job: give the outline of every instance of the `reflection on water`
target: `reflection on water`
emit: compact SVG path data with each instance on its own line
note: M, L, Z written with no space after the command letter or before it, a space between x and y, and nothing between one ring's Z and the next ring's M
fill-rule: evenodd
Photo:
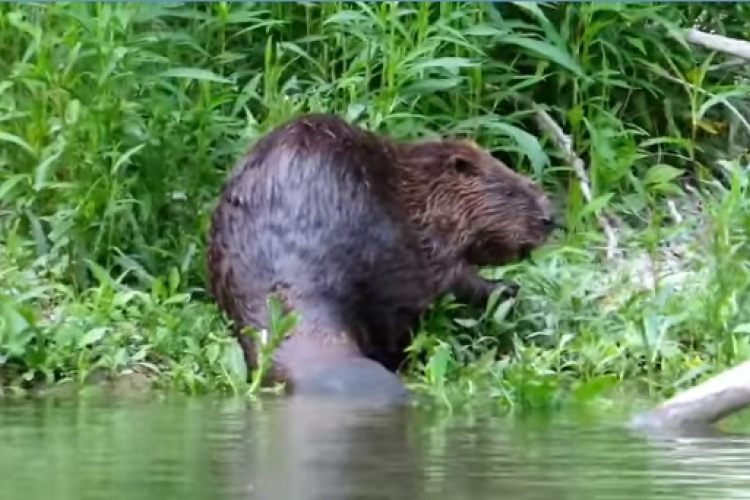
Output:
M562 416L549 419L506 419L487 411L471 414L440 415L413 408L389 410L346 406L339 403L294 398L267 400L260 404L194 399L113 402L101 400L22 402L0 401L0 499L46 500L123 499L310 499L404 498L537 499L615 499L750 498L750 440L720 439L686 442L650 442L627 433L615 423L599 423Z

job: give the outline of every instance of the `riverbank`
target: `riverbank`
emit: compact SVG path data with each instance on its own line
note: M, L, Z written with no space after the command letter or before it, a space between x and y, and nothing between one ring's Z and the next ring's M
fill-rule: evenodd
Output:
M0 4L0 288L0 385L7 396L58 386L79 387L104 377L144 378L161 390L188 393L246 394L250 389L239 349L205 291L205 233L216 196L235 160L254 140L284 120L305 112L335 113L368 128L403 139L439 134L468 134L514 168L545 185L564 215L566 229L529 262L498 270L522 284L517 302L474 312L444 299L427 315L413 345L414 359L403 376L414 389L444 406L490 400L509 409L550 410L569 403L613 404L625 392L659 399L750 356L750 272L747 159L750 126L745 119L748 69L723 53L710 52L691 32L683 40L677 27L693 27L740 39L748 37L739 4L683 4L335 3L280 3Z
M442 405L458 406L491 399L511 409L548 410L571 404L612 405L626 393L650 401L683 389L750 356L745 312L739 306L750 272L736 255L738 239L745 238L747 203L744 191L749 170L734 165L730 190L717 187L712 195L696 195L671 204L672 217L637 229L616 226L621 252L611 261L605 260L603 235L595 231L561 236L534 256L534 261L501 270L523 285L516 304L500 304L490 311L469 311L446 298L428 314L413 344L415 360L403 376L415 391ZM247 394L250 389L240 351L213 304L180 291L180 275L176 270L154 280L150 290L139 290L98 270L99 285L77 293L55 276L55 264L34 257L31 242L15 239L0 250L0 284L5 332L2 341L6 358L2 372L4 391L10 394L64 394L109 377L126 380L121 387L152 387L189 393Z

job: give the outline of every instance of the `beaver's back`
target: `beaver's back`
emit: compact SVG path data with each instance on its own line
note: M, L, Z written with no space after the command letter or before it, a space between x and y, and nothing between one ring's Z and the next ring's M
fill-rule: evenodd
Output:
M352 328L366 327L374 335L386 335L388 331L402 330L431 299L428 292L430 275L419 249L416 234L409 228L391 188L393 161L383 140L333 117L309 116L277 129L258 142L226 185L212 220L209 242L209 286L218 303L240 325L266 326L265 300L268 293L278 287L287 289L300 313L310 321L331 321ZM334 318L309 318L321 312Z

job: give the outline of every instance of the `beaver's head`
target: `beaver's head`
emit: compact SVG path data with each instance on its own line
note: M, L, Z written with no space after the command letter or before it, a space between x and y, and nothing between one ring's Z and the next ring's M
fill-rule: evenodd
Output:
M407 160L412 166L407 168L414 177L410 183L415 197L407 196L411 203L421 198L422 208L412 204L412 209L419 213L418 222L427 226L449 245L455 245L463 250L465 258L471 263L479 266L504 264L528 256L532 250L542 245L557 226L550 201L541 188L530 179L515 172L470 140L442 140L413 144L408 149Z

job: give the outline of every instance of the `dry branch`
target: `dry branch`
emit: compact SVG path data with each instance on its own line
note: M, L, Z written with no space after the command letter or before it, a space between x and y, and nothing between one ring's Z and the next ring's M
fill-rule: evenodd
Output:
M564 155L568 163L573 169L578 179L580 188L587 203L591 203L592 199L590 184L586 171L586 166L582 159L575 153L572 140L562 129L547 112L534 103L527 100L524 104L534 109L536 121L539 128L550 135L556 146ZM616 234L604 215L598 212L596 214L597 221L604 231L607 237L607 258L611 259L615 257L618 245Z

